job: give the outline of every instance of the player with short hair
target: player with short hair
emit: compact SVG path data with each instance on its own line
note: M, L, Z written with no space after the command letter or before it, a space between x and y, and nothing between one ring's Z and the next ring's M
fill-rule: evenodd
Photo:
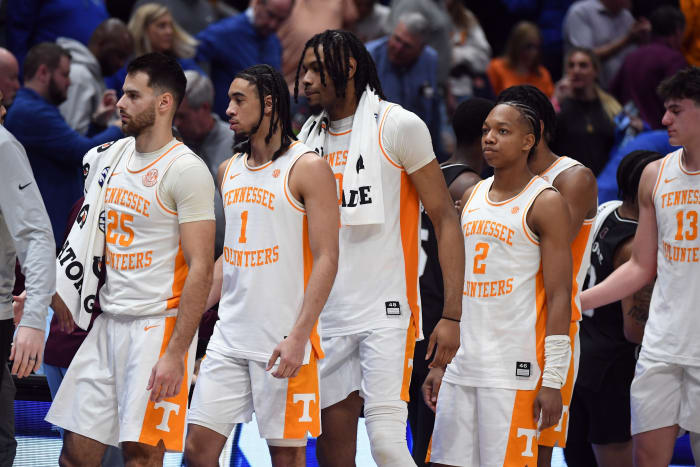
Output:
M426 358L436 349L433 365L444 365L451 360L458 347L463 267L463 248L453 204L434 154L427 126L416 115L384 99L374 63L363 44L350 32L328 30L312 37L306 44L298 66L295 97L301 85L310 105L321 113L308 119L299 138L313 148L330 164L338 184L336 198L341 214L339 271L320 320L325 357L321 362L321 385L323 433L317 443L318 458L323 466L350 465L355 460L357 423L364 402L364 416L373 457L380 467L414 465L406 441L407 401L415 339L422 337L418 285L418 265L421 201L435 227L444 282L444 305L442 317L431 336Z
M520 102L510 101L496 105L484 122L482 144L485 159L494 169L494 176L480 182L464 194L461 223L465 241L466 264L463 308L468 311L462 317L460 350L447 369L433 367L423 386L426 403L437 410L429 461L436 465L466 466L487 465L523 466L536 464L538 431L557 424L562 412L561 390L569 368L571 349L568 333L570 321L571 281L560 279L571 277L568 226L570 221L566 201L550 184L530 171L527 160L535 151L540 138L540 117L535 109Z
M308 147L296 139L291 129L289 90L282 75L267 65L255 65L237 74L230 87L227 114L243 150L220 165L218 178L226 219L226 231L223 254L217 261L210 305L220 298L219 317L197 380L189 417L186 457L190 467L215 465L230 433L237 423L249 421L255 411L261 437L266 439L274 466L305 466L305 449L308 433L317 437L321 432L318 360L323 357L316 323L330 291L337 269L339 215L335 198L335 181L329 166Z
M118 103L123 129L130 137L92 149L85 157L86 201L57 259L58 283L52 306L61 316L68 316L76 271L82 271L77 307L71 311L79 323L89 322L89 303L96 298L88 291L90 273L97 275L104 267L106 279L98 297L102 312L72 361L46 419L66 430L59 463L63 466L99 465L107 444L122 447L126 465L162 465L165 450L182 451L188 393L192 377L196 345L195 336L211 282L214 232L213 183L207 167L193 152L172 136L172 119L185 91L185 75L175 60L162 54L150 53L135 59L129 64L122 97ZM96 244L102 236L104 246L81 257L84 242ZM94 214L99 196L105 197L102 215ZM82 236L94 231L94 236Z
M631 388L631 424L634 448L634 463L640 467L666 465L670 462L679 428L689 431L695 457L700 458L700 342L697 337L700 333L700 323L696 315L700 294L696 279L700 270L700 239L698 235L698 218L700 199L700 132L696 129L700 116L700 68L690 66L667 79L657 88L666 108L662 123L667 127L670 143L683 147L650 164L643 171L639 187L639 222L633 243L631 259L610 275L606 280L581 294L584 309L596 308L631 295L656 277L640 354Z

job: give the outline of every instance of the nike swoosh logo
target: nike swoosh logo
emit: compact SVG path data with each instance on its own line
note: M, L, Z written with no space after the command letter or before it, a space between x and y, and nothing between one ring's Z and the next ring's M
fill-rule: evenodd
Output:
M230 180L231 180L240 175L240 173L236 174L230 176Z
M146 326L144 327L144 331L147 331L151 329L160 326L158 325L153 325L149 326Z
M480 209L481 208L476 208L468 210L468 213L471 213Z
M24 189L28 186L31 185L32 182L30 182L24 185L20 184L19 185L19 190L23 190Z
M679 177L673 177L671 178L667 178L663 181L666 183L669 183L678 178Z

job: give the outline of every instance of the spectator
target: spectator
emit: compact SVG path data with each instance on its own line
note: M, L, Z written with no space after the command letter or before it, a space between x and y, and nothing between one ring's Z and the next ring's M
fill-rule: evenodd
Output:
M659 84L665 79L673 75L687 65L685 58L681 52L682 41L685 23L683 15L678 9L671 6L662 6L653 12L650 18L652 29L652 41L648 44L644 45L627 55L622 66L610 85L610 92L622 103L633 102L638 110L642 119L654 129L664 128L661 122L665 109L662 101L656 91Z
M25 148L38 186L47 206L56 242L60 246L61 236L72 205L82 194L82 182L81 169L83 156L89 149L102 143L120 138L122 134L118 127L112 126L90 138L81 135L70 128L58 110L58 106L66 100L70 79L70 54L55 43L41 43L33 47L27 55L25 62L25 86L18 91L15 101L6 118L6 127L20 142Z
M572 5L569 9L564 20L564 38L567 49L574 47L580 47L592 49L602 64L599 76L601 85L606 88L621 66L626 54L633 50L636 43L646 40L651 27L647 19L635 20L629 10L630 0L580 0Z
M457 0L447 0L446 7L452 21L452 65L448 82L451 96L455 99L457 104L476 94L475 89L483 88L485 84L484 76L492 53L491 48L481 27L478 20L471 11L466 8Z
M686 20L686 27L683 42L683 52L688 62L694 66L700 66L700 0L680 0L680 6Z
M111 76L123 66L133 50L133 40L128 30L122 21L113 18L105 21L97 27L91 37L87 47L73 39L60 37L55 42L71 54L70 83L67 99L59 108L68 125L82 135L94 134L96 129L103 130L116 115L116 93L112 90L107 91L104 76ZM89 131L92 124L94 131Z
M219 19L217 10L213 2L206 0L137 0L134 4L133 9L134 11L143 5L149 3L157 3L166 7L172 15L174 20L184 31L193 36L195 35L212 23Z
M55 247L48 216L23 147L11 133L0 126L0 153L3 165L0 174L0 412L4 414L0 418L0 466L12 466L17 444L14 437L14 404L15 388L7 363L9 356L13 361L12 372L21 379L40 367L43 356L46 317L50 301L55 289ZM25 313L13 320L12 291L15 280L15 270L16 256L20 261L27 286ZM0 125L5 114L0 90ZM14 325L19 326L13 342Z
M95 28L103 21L110 17L102 0L55 0L51 1L29 0L7 0L7 38L8 48L15 56L20 64L24 63L26 54L31 47L41 42L53 42L59 37L67 37L72 38L86 45Z
M220 164L232 156L233 132L229 129L229 125L213 113L214 91L213 84L209 78L193 70L187 70L185 74L187 81L186 94L175 114L174 125L178 130L186 145L205 161L215 181ZM225 229L223 206L220 194L216 189L215 197L216 236L215 241L215 259L222 254Z
M425 16L418 12L406 12L401 16L392 34L383 38L370 42L366 46L376 65L378 74L387 100L397 103L420 117L429 129L434 146L439 146L441 123L437 74L438 53L431 47L426 45L426 38L429 31L429 23Z
M614 118L622 109L617 101L598 86L596 81L599 75L600 65L594 52L589 49L572 48L565 58L565 71L570 91L560 102L561 109L557 117L556 133L552 145L553 151L558 154L564 154L577 160L589 168L597 176L605 165L615 141L615 127Z
M355 6L357 10L357 20L350 29L362 42L368 42L382 37L390 33L390 28L388 24L390 9L388 6L382 4L376 0L354 0Z
M550 75L545 67L540 64L542 39L538 27L532 23L523 21L517 24L512 30L503 56L493 59L488 66L487 73L494 93L497 94L514 85L529 84L536 87L549 97L553 96L554 86Z
M13 54L7 49L0 47L0 90L3 94L4 98L3 104L6 108L12 105L15 96L20 87L19 78L19 66L17 61Z

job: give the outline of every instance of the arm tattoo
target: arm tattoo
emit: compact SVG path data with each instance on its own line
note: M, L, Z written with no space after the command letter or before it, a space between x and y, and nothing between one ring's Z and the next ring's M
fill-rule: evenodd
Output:
M641 289L633 295L633 304L627 314L636 321L639 325L644 325L648 319L649 307L653 289L653 284L649 284Z

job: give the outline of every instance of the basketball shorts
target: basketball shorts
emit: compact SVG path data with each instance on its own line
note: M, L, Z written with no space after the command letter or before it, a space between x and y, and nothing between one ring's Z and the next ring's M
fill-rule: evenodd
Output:
M537 425L533 416L533 406L538 390L518 390L472 387L450 383L443 380L439 392L433 436L426 461L455 466L510 467L537 466Z
M319 380L317 360L313 351L308 364L302 366L297 376L290 378L277 378L272 375L273 370L265 371L267 363L226 356L209 348L200 367L187 422L208 428L228 438L236 424L250 421L255 412L261 438L266 439L270 445L306 446L307 433L317 437L321 432L319 399Z
M104 444L117 446L122 442L138 442L156 446L160 440L164 441L166 450L181 452L184 446L185 422L189 389L192 379L197 337L194 338L184 359L185 373L178 395L157 403L149 401L150 391L146 390L153 368L165 351L174 330L176 317L153 317L138 319L119 318L103 313L95 319L93 326L70 364L46 418L48 422Z
M579 322L572 322L570 325L569 335L571 344L571 359L569 369L565 383L561 389L562 400L563 406L562 415L557 425L548 428L541 431L538 443L539 445L552 447L556 446L561 447L565 447L568 430L569 420L569 415L575 382L577 376L580 358Z
M384 403L409 400L409 389L413 364L413 353L415 346L415 329L412 322L407 329L393 328L381 328L350 335L324 338L322 340L325 357L319 362L321 378L321 409L326 408L347 398L352 392L357 391L364 400L365 406Z
M648 356L643 347L635 368L635 373L630 392L631 416L631 426L633 435L644 432L678 424L682 428L693 433L700 433L700 367L696 367L663 362L659 361Z

